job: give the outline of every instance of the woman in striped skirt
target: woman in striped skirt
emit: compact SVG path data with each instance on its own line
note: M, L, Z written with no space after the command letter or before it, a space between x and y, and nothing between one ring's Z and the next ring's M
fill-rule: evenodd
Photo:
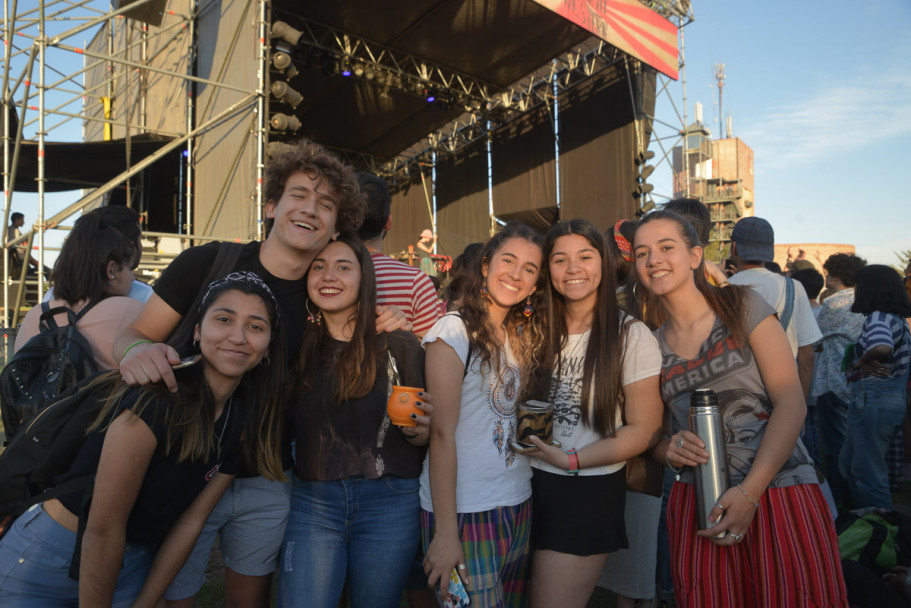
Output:
M648 290L647 307L660 307L668 320L655 332L662 352L661 393L666 406L682 430L661 440L652 454L679 473L669 499L667 522L671 545L672 567L677 605L687 607L773 607L848 606L834 528L810 458L798 437L805 415L805 402L787 338L771 307L750 289L734 286L712 287L705 280L703 253L694 227L673 212L661 211L645 216L634 235L634 249L639 291ZM704 442L688 429L689 396L697 389L713 389L718 396L723 421L730 486L710 510L711 527L698 531L691 467L709 462Z

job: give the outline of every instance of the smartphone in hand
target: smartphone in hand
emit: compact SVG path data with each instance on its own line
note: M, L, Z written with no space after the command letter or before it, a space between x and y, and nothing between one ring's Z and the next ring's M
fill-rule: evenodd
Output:
M438 601L442 608L467 608L470 604L470 598L457 568L453 567L450 573L448 590L449 592L449 598L444 598L441 596L439 584L435 589Z

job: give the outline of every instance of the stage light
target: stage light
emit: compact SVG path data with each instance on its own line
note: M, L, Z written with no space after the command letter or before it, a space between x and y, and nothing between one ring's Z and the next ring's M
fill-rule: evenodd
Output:
M640 198L654 190L654 186L646 182L647 178L654 172L655 168L645 163L649 160L655 157L655 152L646 150L648 151L639 152L634 160L635 165L637 166L636 187L633 196L636 200Z
M290 56L288 53L281 51L277 51L272 54L272 59L273 67L277 70L283 72L287 79L292 79L299 73Z
M434 89L430 88L424 88L423 93L425 99L428 103L432 103L436 101L437 97Z
M277 113L271 117L270 124L275 131L285 132L290 131L295 132L300 128L301 124L300 120L296 116Z
M363 65L358 63L359 64L355 64L353 68L353 72L356 77L362 77L365 73L365 69Z
M297 107L303 99L303 95L299 92L289 86L286 82L280 81L274 81L271 86L271 90L276 99L283 102L288 105L293 109Z
M351 68L351 63L348 58L344 58L341 63L341 75L345 77L350 77L352 73Z
M281 39L287 42L293 46L297 46L303 32L292 27L288 24L282 21L277 21L272 24L271 31L271 37Z

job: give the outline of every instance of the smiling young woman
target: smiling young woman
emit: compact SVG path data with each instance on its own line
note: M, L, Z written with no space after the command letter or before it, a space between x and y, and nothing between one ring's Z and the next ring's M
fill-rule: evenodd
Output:
M670 494L667 516L676 602L683 607L746 606L847 606L847 600L833 523L819 486L813 464L798 436L805 417L805 402L789 342L772 308L753 291L741 286L714 287L707 282L698 234L690 223L672 212L660 211L645 216L636 230L633 244L639 285L653 294L647 306L660 308L668 320L655 332L662 353L661 394L668 411L682 429L672 436L668 418L665 435L651 453L655 459L681 470ZM704 441L688 429L689 399L696 388L716 391L724 423L727 460L731 486L718 499L710 514L711 528L697 531L691 467L709 462Z
M436 396L429 451L421 477L421 516L426 554L424 568L431 586L439 585L441 594L446 595L451 571L455 568L469 589L472 607L505 606L520 608L524 603L528 565L530 516L531 473L528 458L514 451L516 402L524 379L539 362L545 339L541 300L543 251L541 237L526 225L511 222L486 243L467 273L464 292L457 312L444 315L425 336L427 388Z
M617 303L615 271L601 232L589 221L578 219L557 223L545 237L545 255L550 283L547 293L548 348L527 395L554 403L554 439L561 443L560 449L531 438L540 451L532 453L533 498L531 607L585 607L609 554L628 545L624 522L625 460L644 452L658 438L662 411L658 387L660 356L656 342L645 325L622 313Z
M376 282L371 256L362 242L353 234L343 233L315 256L307 276L308 299L306 305L310 326L302 341L296 374L298 388L289 405L289 418L296 451L291 512L284 542L278 605L335 608L347 580L351 605L355 608L398 607L419 538L418 478L427 444L432 407L428 393L419 393L423 415L414 415L415 427L394 426L385 408L392 385L424 388L424 352L414 335L401 331L376 333Z

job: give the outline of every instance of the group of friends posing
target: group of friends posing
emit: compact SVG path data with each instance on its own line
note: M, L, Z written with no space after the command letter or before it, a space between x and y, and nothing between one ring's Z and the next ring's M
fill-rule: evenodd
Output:
M302 141L266 166L266 240L242 246L228 274L206 285L206 278L225 256L221 243L187 249L165 270L145 305L104 325L117 335L106 356L115 368L92 387L111 396L66 477L97 470L92 495L46 500L19 517L0 543L0 606L192 606L216 535L220 531L229 605L268 606L272 574L278 572L278 606L336 607L346 583L352 607L398 606L419 543L427 585L447 594L450 571L457 570L476 606L585 606L610 554L627 546L624 461L643 452L680 472L669 498L668 521L676 599L680 606L847 606L834 528L808 454L798 438L807 407L788 340L772 309L746 287L710 285L701 246L691 223L669 211L654 212L641 219L630 243L637 290L627 294L628 307L664 319L654 333L618 305L616 244L585 219L559 222L544 237L520 223L508 223L465 262L457 300L418 342L398 311L378 305L371 253L354 234L364 214L354 171L315 143ZM686 428L689 396L697 387L714 389L721 403L732 485L712 508L712 528L697 531L691 467L708 461L704 442ZM124 243L98 254L94 294L67 282L64 263L54 270L56 297L77 310L93 300L126 300L139 242L126 234ZM528 398L554 403L557 447L532 438L538 450L524 455L515 446L516 404ZM384 410L392 384L424 387L414 428L393 426ZM195 321L183 344L167 342L186 316ZM80 556L77 580L69 576L74 556ZM83 217L69 237L76 246ZM195 364L180 366L181 358L196 354Z

